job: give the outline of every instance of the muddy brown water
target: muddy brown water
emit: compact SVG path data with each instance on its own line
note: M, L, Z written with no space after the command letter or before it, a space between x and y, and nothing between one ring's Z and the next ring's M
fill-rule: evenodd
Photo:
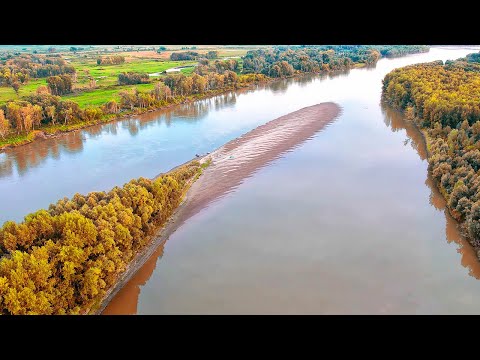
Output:
M61 197L96 190L105 190L139 176L152 177L201 153L210 151L263 123L304 107L332 100L343 108L341 116L306 142L242 180L236 188L198 211L182 225L118 294L103 313L110 314L217 314L298 313L303 314L362 313L480 313L480 270L475 255L456 229L456 222L445 213L444 202L427 173L427 164L419 135L401 116L381 104L381 79L392 69L414 63L465 56L475 49L435 47L429 53L380 60L375 68L358 69L333 77L309 76L281 81L247 91L232 93L195 103L38 142L0 154L0 222L10 219L19 220L27 213L46 206Z

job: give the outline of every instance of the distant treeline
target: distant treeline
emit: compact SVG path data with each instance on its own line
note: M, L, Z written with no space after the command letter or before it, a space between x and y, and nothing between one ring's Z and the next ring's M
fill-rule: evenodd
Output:
M374 45L372 47L379 51L382 56L389 57L393 57L416 53L423 53L429 51L429 46L425 45Z
M148 74L144 73L134 72L123 72L125 73L120 73L118 76L118 81L119 85L129 85L136 84L147 83L149 82L149 78Z
M426 134L429 153L429 168L447 202L453 216L464 224L472 242L478 249L480 245L480 90L480 67L477 63L480 56L478 52L456 61L448 61L444 64L440 61L409 66L391 71L383 81L383 97L390 104L405 111L407 117L415 122Z
M170 56L170 60L174 61L187 60L196 60L201 58L204 57L208 59L214 59L218 58L218 51L209 51L204 55L199 54L198 52L191 51L188 51L184 52L172 52Z
M170 60L174 61L191 60L197 60L199 57L199 53L197 52L191 51L187 51L185 52L172 52L170 56Z
M429 46L415 45L381 46L376 45L372 46L368 45L325 45L323 46L278 46L271 50L266 50L262 49L249 51L243 59L243 72L248 73L261 73L271 77L279 77L288 76L295 72L312 72L316 73L347 69L351 68L353 64L362 63L369 65L373 65L383 56L403 55L409 53L425 52L429 50Z
M85 196L77 194L71 199L65 198L50 206L48 210L41 210L26 216L22 223L6 222L0 230L0 314L8 315L19 314L84 314L98 306L105 294L115 283L137 253L152 241L153 237L178 206L190 182L202 169L197 161L153 180L140 178L108 192L92 192Z

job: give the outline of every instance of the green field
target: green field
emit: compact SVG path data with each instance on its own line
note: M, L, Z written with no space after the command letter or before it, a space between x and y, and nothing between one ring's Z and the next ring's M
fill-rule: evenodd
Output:
M131 71L136 72L155 73L179 66L194 65L197 61L183 61L135 60L127 63L116 65L97 65L95 60L87 60L80 58L69 58L70 64L76 68L77 72L77 83L73 84L75 93L64 96L62 98L74 100L78 102L81 107L89 105L100 105L112 99L119 100L118 91L125 89L130 89L134 86L117 86L118 74ZM10 100L15 100L21 97L35 92L39 85L46 85L46 78L40 79L31 79L27 84L20 87L19 94L17 97L12 87L0 87L0 106ZM96 79L96 89L92 90L89 89L89 78L90 76ZM142 84L135 86L139 89L152 89L154 84ZM194 71L194 66L180 70L186 75L190 74Z
M86 62L82 59L72 59L70 63L75 67L78 73L78 83L80 84L88 82L89 75L96 79L98 87L115 85L117 83L118 75L123 72L134 72L155 73L179 66L192 65L196 64L196 61L172 61L150 60L136 60L122 64L116 65L98 65L94 62L90 61Z
M122 86L113 86L86 91L81 92L77 94L71 94L62 98L69 99L74 101L78 103L80 107L84 108L88 106L100 106L113 99L119 102L120 98L118 94L121 90L129 90L135 87L139 90L149 90L153 89L154 85L152 82L147 84L128 85Z
M0 87L0 105L4 104L9 100L17 100L21 97L35 92L39 85L46 85L46 78L40 79L33 79L28 82L28 84L21 86L19 90L19 94L18 97L12 87Z

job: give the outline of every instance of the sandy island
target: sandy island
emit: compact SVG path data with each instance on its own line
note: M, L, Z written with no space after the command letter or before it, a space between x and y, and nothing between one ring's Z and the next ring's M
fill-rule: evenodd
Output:
M249 177L256 171L287 152L292 150L314 135L337 118L341 110L339 106L331 102L327 102L303 108L278 118L258 127L243 135L227 143L211 153L196 159L202 163L211 159L211 163L196 182L189 189L182 203L149 246L142 250L129 265L114 287L109 290L98 308L94 313L100 315L109 303L147 261L154 254L155 250L167 240L169 236L187 220L209 204L227 194L239 186L244 179Z

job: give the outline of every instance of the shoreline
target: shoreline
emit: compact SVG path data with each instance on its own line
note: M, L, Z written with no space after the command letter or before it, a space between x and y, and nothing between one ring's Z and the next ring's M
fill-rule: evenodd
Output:
M269 77L264 81L248 83L237 88L222 89L221 91L200 95L193 98L187 96L185 99L177 103L173 103L156 108L146 109L137 108L133 111L97 121L92 123L85 123L73 124L71 129L63 130L58 129L51 133L47 132L41 128L34 130L28 134L24 140L18 143L0 145L0 154L9 149L20 147L29 144L38 140L47 140L51 138L56 138L69 133L85 129L94 126L107 124L118 121L122 121L128 118L133 118L147 113L165 110L188 103L206 99L232 92L251 89L259 85L264 85L283 80L293 78L300 78L309 75L333 75L338 74L355 69L365 68L365 66L361 67L352 66L351 68L324 72L305 72L286 77L276 78ZM33 135L31 139L27 139L29 135Z
M428 165L427 169L427 173L431 176L432 182L438 192L442 197L445 202L445 208L450 216L455 222L455 224L459 232L470 245L474 251L477 259L480 261L480 246L475 245L468 233L465 227L465 221L460 222L454 215L448 205L448 201L442 191L437 180L433 177L430 169ZM426 159L429 166L430 164L429 160L431 156L429 149L429 138L427 134L413 121L406 118L404 109L399 109L392 107L392 109L400 112L404 119L404 121L409 123L417 130L421 137L426 154Z
M240 185L244 179L249 177L258 170L288 152L294 149L334 121L341 113L341 109L336 103L327 102L303 108L270 121L226 143L210 153L193 159L187 162L198 161L202 164L210 160L210 164L196 180L188 188L181 203L164 226L157 233L149 244L137 254L113 287L108 291L95 309L91 309L89 314L97 315L101 314L118 293L143 266L160 246L187 220L216 200L221 198Z
M94 126L107 124L118 121L122 121L128 118L132 118L151 112L166 110L184 104L206 99L224 94L233 91L252 88L260 84L266 84L271 82L269 79L268 81L252 83L247 85L236 88L225 89L219 92L206 94L192 98L186 98L178 103L172 103L165 106L149 109L145 109L137 108L133 111L109 118L99 120L99 121L91 123L86 123L74 124L72 128L67 130L62 130L58 129L51 133L48 133L41 129L32 130L23 141L18 143L1 145L0 148L0 154L8 149L15 148L29 144L39 139L45 140L62 136L62 135L81 130ZM32 139L28 139L28 135L34 134L37 133ZM273 78L271 80L279 80Z

